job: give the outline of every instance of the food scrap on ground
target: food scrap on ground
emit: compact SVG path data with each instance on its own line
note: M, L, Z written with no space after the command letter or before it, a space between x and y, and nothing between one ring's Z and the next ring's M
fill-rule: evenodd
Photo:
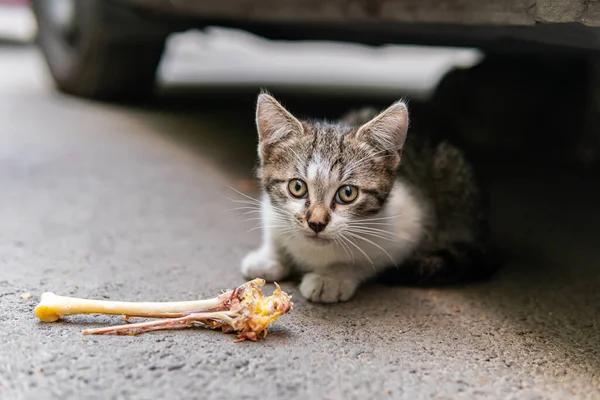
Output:
M33 312L42 322L54 322L67 315L82 314L99 314L124 315L126 319L135 317L146 318L161 318L157 320L84 330L83 334L106 334L131 335L158 330L188 328L198 326L214 329L221 329L224 333L235 332L239 335L237 341L250 340L255 341L259 338L266 336L268 326L279 317L292 309L291 296L286 293L275 283L276 289L271 296L264 297L260 288L266 282L261 279L254 279L233 290L229 290L217 297L205 300L174 302L128 302L84 299L60 296L50 292L42 294L40 301Z

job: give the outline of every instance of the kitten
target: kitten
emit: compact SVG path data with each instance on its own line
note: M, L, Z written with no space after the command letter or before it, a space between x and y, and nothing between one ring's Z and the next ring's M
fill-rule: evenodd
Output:
M367 110L352 114L337 123L298 120L267 93L258 97L256 120L259 139L258 153L260 162L258 173L263 188L262 205L263 239L261 247L247 255L242 262L242 272L248 278L261 277L271 281L285 279L295 270L303 274L300 289L303 296L314 302L336 302L350 300L361 283L390 268L415 282L440 282L455 278L466 278L485 274L485 264L476 262L486 252L487 232L487 210L485 200L469 164L461 152L449 143L428 141L416 136L406 140L409 121L407 106L401 100L380 113Z

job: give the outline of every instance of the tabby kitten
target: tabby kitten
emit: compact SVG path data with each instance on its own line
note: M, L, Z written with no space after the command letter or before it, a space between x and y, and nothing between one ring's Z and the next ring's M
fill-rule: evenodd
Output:
M481 275L485 268L484 264L477 262L486 251L487 225L487 211L484 199L470 166L461 152L449 143L416 139L406 140L409 121L407 107L401 100L379 114L365 110L349 115L339 122L305 121L296 118L267 93L258 97L256 120L259 138L258 150L260 165L258 174L263 188L262 205L263 241L261 247L247 255L242 262L242 272L248 278L261 277L271 281L285 279L293 270L304 274L299 289L307 299L317 302L336 302L349 300L362 282L379 274L389 268L408 282L440 282L455 278L466 278Z

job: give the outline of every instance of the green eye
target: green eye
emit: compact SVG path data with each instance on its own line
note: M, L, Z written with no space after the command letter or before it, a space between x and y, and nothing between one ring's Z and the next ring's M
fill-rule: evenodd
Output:
M299 179L292 179L288 184L288 189L291 195L296 198L304 198L307 196L308 192L307 186L305 182Z
M359 191L357 187L349 185L346 185L339 188L336 194L335 199L337 203L342 204L348 204L354 201L358 196Z

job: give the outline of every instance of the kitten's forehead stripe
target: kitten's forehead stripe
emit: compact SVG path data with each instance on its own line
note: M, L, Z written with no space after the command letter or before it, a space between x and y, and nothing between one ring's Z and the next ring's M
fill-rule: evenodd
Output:
M318 164L313 162L308 165L306 176L306 177L308 181L313 182L316 180L318 172L317 170L318 168Z
M308 173L307 177L309 181L309 184L312 188L313 199L318 202L325 202L325 198L329 184L329 162L326 158L319 156L315 156L308 169Z

